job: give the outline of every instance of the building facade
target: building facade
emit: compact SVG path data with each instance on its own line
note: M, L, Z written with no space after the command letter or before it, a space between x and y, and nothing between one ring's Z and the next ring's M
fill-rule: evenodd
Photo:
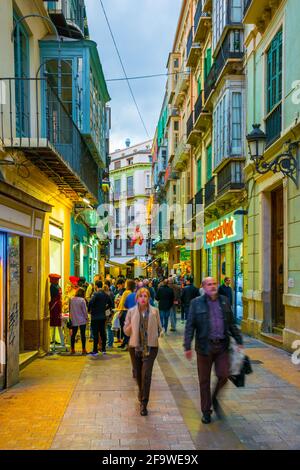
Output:
M151 193L151 174L152 160L151 149L152 141L148 141L134 146L130 146L130 141L126 140L126 149L116 151L110 154L110 168L109 168L111 183L111 211L112 223L110 253L109 262L110 272L114 277L123 274L129 277L145 276L145 269L147 262L147 257L148 249L147 245L148 233L148 222L147 209Z
M259 124L266 137L266 149L261 158L265 165L272 165L267 172L260 164L257 169L248 158L245 172L248 188L248 248L247 253L248 275L245 292L245 309L243 323L244 331L292 351L292 342L300 337L300 287L299 208L300 200L298 171L291 159L297 156L298 146L289 151L287 142L291 143L299 141L299 62L295 59L300 46L297 29L300 12L298 2L288 0L275 2L259 1L246 1L244 15L246 54L247 92L247 133L251 132L253 124ZM280 155L288 152L288 158L281 159ZM280 165L271 164L279 158Z
M20 364L29 357L49 351L50 342L49 325L49 273L55 273L61 275L60 284L63 290L71 274L84 274L90 281L93 270L88 263L98 264L98 248L90 215L102 199L102 174L108 168L106 155L107 117L106 104L109 99L96 44L88 39L85 14L84 1L58 1L9 1L0 4L1 46L7 52L0 65L1 102L0 163L0 294L1 388L10 386L17 382ZM77 240L79 245L80 256L76 258Z

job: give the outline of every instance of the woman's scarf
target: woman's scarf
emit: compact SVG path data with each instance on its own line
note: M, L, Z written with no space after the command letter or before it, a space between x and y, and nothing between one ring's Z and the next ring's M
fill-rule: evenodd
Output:
M139 331L140 345L143 357L144 358L150 355L150 349L148 346L148 328L149 314L149 310L145 312L145 317L140 311L140 320Z

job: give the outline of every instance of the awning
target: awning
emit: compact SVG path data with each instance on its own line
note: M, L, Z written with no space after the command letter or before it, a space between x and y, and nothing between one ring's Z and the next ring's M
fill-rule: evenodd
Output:
M127 264L134 261L135 259L135 257L131 258L125 257L112 257L107 263L112 266L125 267L126 265Z

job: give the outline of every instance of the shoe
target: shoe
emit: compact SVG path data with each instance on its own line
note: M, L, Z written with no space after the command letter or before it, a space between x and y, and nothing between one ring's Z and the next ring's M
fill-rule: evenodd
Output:
M76 349L72 348L70 354L73 354L71 355L75 354L75 350Z
M147 408L145 404L141 404L140 411L141 416L147 416L148 414Z
M211 423L211 418L210 414L205 414L207 413L203 414L202 418L201 419L202 423L207 424Z
M122 349L126 346L122 344L118 346L117 345L118 349Z
M87 355L97 357L98 356L98 352L91 352Z
M176 332L176 330L171 328L170 331L172 332Z
M87 355L88 353L86 349L83 349L82 351L82 355Z
M107 352L106 351L102 351L102 355L107 355Z

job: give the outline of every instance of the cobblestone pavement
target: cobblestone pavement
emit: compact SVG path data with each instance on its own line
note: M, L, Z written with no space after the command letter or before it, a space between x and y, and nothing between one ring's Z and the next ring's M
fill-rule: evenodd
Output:
M252 360L254 373L247 377L246 388L238 389L230 382L222 395L221 404L226 418L219 420L214 418L211 425L202 425L201 420L198 383L195 356L191 364L185 360L182 350L182 326L179 322L178 333L171 333L161 340L161 348L155 366L149 408L149 416L140 417L135 383L131 376L131 369L128 354L116 348L105 357L53 356L35 360L21 372L21 383L0 395L0 449L148 449L158 450L229 449L300 449L300 367L292 364L289 354L246 337L246 351Z

